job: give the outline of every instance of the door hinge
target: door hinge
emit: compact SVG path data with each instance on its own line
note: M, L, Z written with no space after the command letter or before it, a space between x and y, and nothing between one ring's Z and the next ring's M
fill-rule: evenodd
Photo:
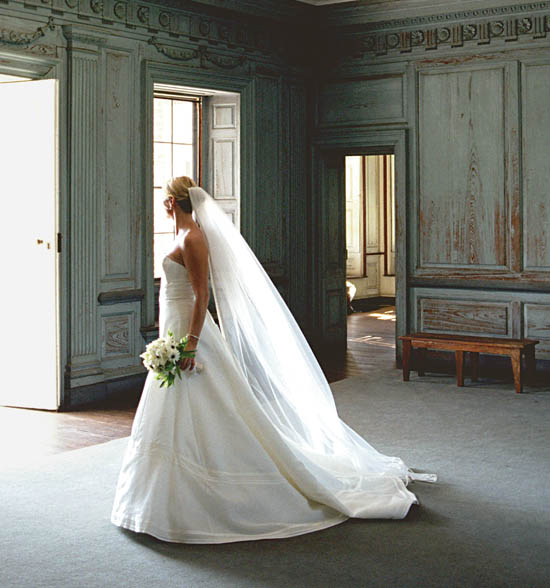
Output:
M56 248L58 253L62 252L61 251L62 245L62 237L61 233L57 233L57 237L56 242L57 243Z

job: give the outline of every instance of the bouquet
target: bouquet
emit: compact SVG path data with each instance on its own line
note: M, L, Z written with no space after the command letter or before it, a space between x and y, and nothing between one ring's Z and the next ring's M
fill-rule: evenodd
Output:
M165 386L169 388L174 382L177 375L181 380L181 369L178 364L182 358L189 357L194 358L197 350L184 350L188 340L188 336L184 337L178 342L171 331L168 329L168 336L164 338L158 338L147 345L145 352L140 355L143 360L144 366L150 371L156 373L156 379L161 381L161 387ZM203 368L202 364L197 363L194 370L199 373Z

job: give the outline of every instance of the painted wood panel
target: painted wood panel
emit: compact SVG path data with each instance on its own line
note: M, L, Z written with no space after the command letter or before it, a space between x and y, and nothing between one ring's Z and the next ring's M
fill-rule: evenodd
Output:
M451 267L504 269L508 263L507 201L505 159L506 155L505 78L503 67L490 67L472 69L423 71L419 74L419 118L418 122L419 150L418 173L419 177L418 228L420 248L420 266L424 268Z
M308 291L304 277L309 262L308 253L309 231L308 233L309 210L307 176L309 162L308 157L307 129L308 117L308 97L305 84L297 81L288 85L288 107L282 111L287 115L285 123L288 130L288 149L284 151L287 158L286 167L288 171L286 185L288 192L288 220L289 226L288 257L290 281L289 288L289 297L290 307L301 328L307 330L309 325L311 306L311 296Z
M281 98L282 98L280 77L272 77L261 75L255 81L256 98L255 121L256 153L256 164L261 168L261 173L256 172L256 189L257 199L255 211L255 220L257 228L255 250L260 260L268 266L268 272L274 275L282 275L286 264L284 247L286 236L284 220L286 203L282 197L281 176Z
M485 301L456 300L444 298L418 298L418 322L421 331L434 332L470 334L476 335L511 336L511 329L510 325L511 313L510 303L498 302L493 303Z
M105 192L103 200L103 258L104 264L102 282L114 281L118 284L122 280L126 286L135 286L134 252L136 247L137 223L137 213L132 204L133 182L132 170L134 115L132 92L132 59L130 54L117 51L106 51L105 60L105 99L104 103L105 145L102 150L105 173Z
M100 326L100 350L102 362L102 368L107 371L118 367L135 366L138 372L142 371L139 354L143 351L143 339L139 330L140 302L127 302L118 304L101 307Z
M522 107L523 119L523 202L524 262L525 270L550 272L550 170L549 159L550 137L550 110L549 106L550 86L550 59L541 63L524 63L522 71L523 103Z
M384 122L404 122L405 105L404 78L403 74L380 74L357 79L329 81L320 86L317 109L318 125L327 126L347 124L364 124Z
M95 364L98 360L97 342L98 338L97 303L96 299L97 293L98 254L97 235L100 230L97 201L98 125L98 58L97 54L81 52L72 56L71 105L71 217L70 221L71 279L73 286L71 290L71 373L77 373L80 365L84 370L90 364Z
M215 198L235 198L235 173L236 139L214 139L212 142L212 149L213 155L212 159L214 179L214 189L213 194Z
M536 356L550 355L550 304L546 304L526 303L524 307L525 336L529 338L537 339L541 342L536 347Z
M322 157L317 187L320 197L320 205L319 209L322 231L326 237L323 241L323 249L319 258L321 281L321 339L323 346L327 346L335 352L343 352L346 347L346 313L347 303L345 285L346 274L345 253L346 244L345 227L345 164L343 155L327 154Z
M232 220L236 227L240 228L240 115L239 111L240 99L238 94L211 95L204 99L203 115L204 119L204 144L208 147L202 151L206 156L203 163L204 186L209 191Z

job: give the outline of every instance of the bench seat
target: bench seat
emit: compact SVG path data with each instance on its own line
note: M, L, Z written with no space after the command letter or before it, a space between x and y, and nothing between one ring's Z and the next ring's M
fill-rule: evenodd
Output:
M502 355L511 357L516 393L522 393L523 386L522 356L525 357L529 379L533 381L534 377L536 364L535 359L535 346L540 341L531 339L514 339L468 336L449 334L419 332L398 337L403 341L403 381L409 381L412 348L418 350L417 367L419 376L424 375L425 349L434 349L444 351L453 351L455 355L457 380L457 386L464 386L463 368L464 364L464 352L470 353L472 382L478 380L479 353Z

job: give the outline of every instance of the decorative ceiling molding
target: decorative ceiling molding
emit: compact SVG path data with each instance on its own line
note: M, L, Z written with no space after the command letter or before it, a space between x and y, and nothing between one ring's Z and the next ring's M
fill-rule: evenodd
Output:
M180 41L201 42L232 51L252 53L257 52L264 56L283 58L296 49L297 53L306 54L306 34L300 34L300 19L296 20L290 7L298 3L293 0L283 0L288 7L288 23L283 27L279 21L265 18L258 19L251 15L236 12L239 1L203 0L54 0L9 0L12 4L35 15L38 8L42 12L48 10L65 26L76 25L68 20L75 17L91 25L107 30L118 26L141 32L159 39L171 37ZM32 34L18 33L6 30L2 32L2 44L21 45L29 44L44 33L42 28ZM265 0L266 10L270 10L276 5L276 0ZM247 10L254 4L254 0L246 0ZM302 13L298 8L296 14Z
M405 53L410 52L415 48L423 48L427 50L434 50L442 46L461 47L468 43L483 45L490 44L493 39L503 39L508 42L517 41L522 37L530 36L535 39L545 38L550 30L550 14L541 16L494 20L475 23L461 24L408 31L370 35L352 41L350 48L354 54L356 51L370 53L381 56L393 52Z
M344 28L350 31L377 31L418 27L424 27L436 24L449 23L456 21L477 20L481 18L496 17L503 17L524 13L530 13L538 11L546 11L550 10L550 1L546 0L544 1L523 3L490 8L484 8L449 12L427 15L364 23L350 25L352 24L343 23L339 25L333 22L329 24L330 28ZM365 8L363 11L367 13L369 9ZM360 8L355 9L359 12Z
M502 40L508 43L528 38L545 40L550 32L550 13L542 13L538 11L546 10L550 11L550 1L519 5L442 15L370 24L359 28L347 29L338 28L339 47L334 51L336 60L360 57L370 54L377 56L404 54L419 50L432 51L441 47L456 48L468 45L488 45L494 41Z

